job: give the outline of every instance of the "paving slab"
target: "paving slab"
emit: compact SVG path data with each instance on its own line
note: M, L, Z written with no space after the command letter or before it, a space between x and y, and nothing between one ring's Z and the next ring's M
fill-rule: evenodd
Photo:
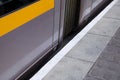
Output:
M113 37L116 38L120 38L120 28L119 28L116 33ZM120 26L120 25L119 24L119 26Z
M110 37L106 37L92 34L87 34L73 49L65 56L69 56L73 58L80 59L88 61L95 62L98 57L101 53L107 44L110 40L111 38Z
M52 69L53 70L49 72L51 73L47 75L43 80L83 80L83 79L87 73L89 69L90 69L93 64L93 63L90 62L86 62L75 59L70 58L66 57L65 57Z
M85 80L120 80L120 68L119 70L120 66L120 43L119 45L120 41L120 38L113 38L115 37L113 37L109 43L100 56L97 60L94 65L91 69L87 75L84 79ZM118 30L117 33L115 35L117 34L118 36ZM118 42L119 46L117 44ZM116 40L116 39L117 39L117 43ZM96 78L98 79L95 79Z
M118 55L113 55L115 52L111 51L113 50L112 48L114 48L114 50L114 51L119 49L115 47L114 47L110 48L111 47L106 47L111 49L108 53L108 51L104 51L100 57L96 62L85 78L85 79L82 80L120 80L120 68L119 70L120 66L120 65L118 61L120 61L120 53L116 53ZM114 58L109 58L112 57ZM118 51L120 52L120 50ZM119 59L118 57L119 55Z
M116 19L120 20L120 6L115 6L111 8L107 13L107 15L106 13L104 17L106 17Z
M120 20L113 19L109 18L102 18L89 32L89 33L101 35L106 36L111 36L112 37L120 26Z
M104 55L103 53L99 58L103 58L107 61L114 62L118 64L120 64L120 60L119 59L120 57L119 52L120 54L120 48L118 47L116 47L112 45L111 46L107 46L106 50L103 51ZM120 67L120 66L119 65L119 67Z
M120 47L120 38L113 37L112 40L112 42L108 44L109 46Z

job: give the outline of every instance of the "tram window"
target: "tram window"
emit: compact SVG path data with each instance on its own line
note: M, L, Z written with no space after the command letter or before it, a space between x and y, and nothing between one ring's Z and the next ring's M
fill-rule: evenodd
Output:
M15 10L23 7L30 4L31 3L36 2L34 1L39 1L37 0L0 0L0 17L1 17Z

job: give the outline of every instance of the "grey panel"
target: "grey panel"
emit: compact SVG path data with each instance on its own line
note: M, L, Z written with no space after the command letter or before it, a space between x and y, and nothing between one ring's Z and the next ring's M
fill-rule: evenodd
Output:
M105 2L106 1L110 1L108 0L93 0L92 9L92 10L91 14L95 14L93 13L99 9L97 8L100 8Z
M64 23L65 11L65 1L67 0L59 0L61 1L60 4L60 29L59 38L59 42L62 42L63 38L63 33L64 27Z
M92 0L81 0L80 5L80 13L79 24L80 24L90 16L91 9L92 5Z
M95 12L99 11L102 6L102 8L106 6L104 5L108 3L113 0L93 0L92 9L91 14L95 14Z
M0 38L0 71L0 80L12 80L22 72L29 66L37 59L41 57L46 50L51 47L52 47L53 35L53 22L54 10L50 10L50 11L46 13L41 16L40 16L24 25L19 28Z
M96 8L99 4L103 2L105 0L93 0L92 9Z
M55 11L54 15L55 13L54 18L54 36L53 43L54 41L53 45L57 43L58 43L59 36L59 32L60 22L60 1L62 0L55 0Z

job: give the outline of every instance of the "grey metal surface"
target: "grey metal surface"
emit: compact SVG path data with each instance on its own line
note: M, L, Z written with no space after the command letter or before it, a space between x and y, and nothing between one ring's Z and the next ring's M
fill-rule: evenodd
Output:
M81 0L80 3L80 14L79 21L79 25L90 16L91 9L92 5L92 0Z
M94 14L95 16L95 12L100 10L100 7L102 7L109 2L113 0L93 0L91 12L91 14Z
M62 42L63 38L63 33L64 27L64 23L65 11L65 0L59 0L61 1L60 4L60 21L59 26L60 24L59 32L60 30L59 35L59 42Z
M92 9L97 8L95 7L99 7L97 6L106 0L93 0L92 7Z
M101 7L103 7L101 6L108 2L113 0L81 0L80 3L80 12L79 21L79 25L86 21L87 21L87 20L90 16L94 14L95 16L95 12Z
M120 27L117 32L113 37L109 43L100 56L96 62L87 75L84 80L120 80L120 68L119 70L120 66L120 36L119 38L120 32Z
M60 17L61 13L61 0L55 0L55 4L54 15L54 29L53 36L54 34L53 41L53 45L57 45L59 41L59 36L60 32L59 28L60 30L60 21L61 15Z
M37 59L41 57L44 53L43 52L47 51L51 46L52 48L53 36L53 25L54 9L53 9L48 12L40 16L25 24L15 30L0 38L0 64L1 62L0 69L0 80L12 80L27 68Z

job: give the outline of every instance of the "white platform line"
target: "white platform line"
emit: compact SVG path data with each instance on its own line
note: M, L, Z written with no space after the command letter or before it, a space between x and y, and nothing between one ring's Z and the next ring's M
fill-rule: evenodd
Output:
M47 63L47 64L40 69L30 80L42 80L47 74L60 60L74 47L87 33L102 17L113 7L118 0L115 0L107 6L98 16L94 19L80 32L68 43L65 47L61 50L48 62Z

